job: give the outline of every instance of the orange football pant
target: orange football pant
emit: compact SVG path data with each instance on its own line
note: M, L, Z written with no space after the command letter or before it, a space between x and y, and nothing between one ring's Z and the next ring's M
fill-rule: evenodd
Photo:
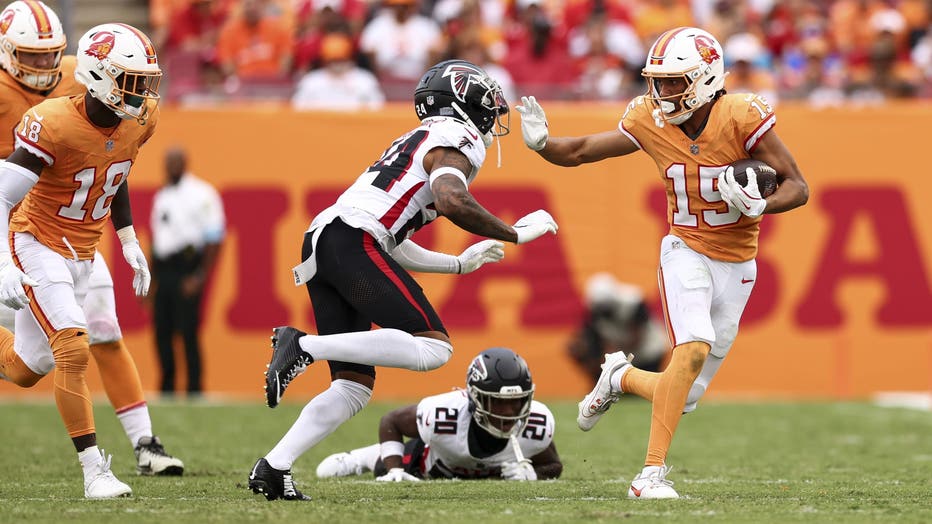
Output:
M90 345L90 351L97 365L105 391L115 411L119 413L144 403L143 389L136 365L122 339L115 341Z

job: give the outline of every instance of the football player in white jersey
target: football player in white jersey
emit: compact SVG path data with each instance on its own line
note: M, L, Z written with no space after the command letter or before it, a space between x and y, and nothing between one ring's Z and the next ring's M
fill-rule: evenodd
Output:
M380 443L346 452L330 455L317 466L318 478L342 477L373 471L379 481L413 481L436 478L530 480L559 478L563 468L553 440L555 421L547 406L533 399L534 387L526 362L509 348L498 347L485 350L473 360L467 371L466 388L424 398L419 403L394 410L382 417L379 429ZM410 439L402 444L403 436Z
M289 470L296 459L364 407L370 399L375 381L375 365L429 372L449 360L454 348L440 319L420 287L407 271L465 274L504 257L503 241L521 244L557 230L556 221L544 210L533 211L510 226L483 208L467 190L484 162L486 151L496 137L507 133L508 107L498 84L476 65L460 60L449 60L429 68L415 89L414 102L420 125L395 140L331 206L316 216L305 234L301 264L294 269L296 284L305 284L312 301L318 335L309 335L292 327L274 328L272 339L273 352L266 376L266 401L275 408L289 383L314 361L329 360L332 382L330 388L311 400L283 439L253 466L248 486L268 499L307 500L295 487ZM465 231L491 239L478 242L457 256L428 251L409 240L414 232L442 215ZM373 323L382 329L369 330Z
M631 101L617 129L580 137L550 137L544 111L533 97L524 97L519 107L525 144L554 165L573 166L644 151L653 159L666 186L670 231L661 243L659 282L673 353L666 371L657 374L633 367L622 352L607 355L594 390L580 402L577 423L585 432L591 429L622 392L635 394L652 401L653 413L645 467L629 486L628 495L632 499L677 498L664 461L683 412L693 410L733 344L742 314L757 276L756 260L759 226L762 214L783 213L807 203L809 189L792 155L773 130L777 118L768 102L754 93L726 94L723 49L712 35L698 28L680 27L663 33L652 46L642 73L649 85L648 93ZM739 185L730 164L749 157L763 161L777 171L778 190L766 197L760 193L755 170L746 169L747 182Z

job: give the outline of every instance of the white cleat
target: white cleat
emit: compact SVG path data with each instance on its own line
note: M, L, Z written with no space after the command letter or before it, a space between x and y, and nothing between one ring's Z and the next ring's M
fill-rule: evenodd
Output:
M627 356L622 352L605 354L605 361L602 365L602 371L593 389L578 405L578 412L577 423L579 428L584 431L589 431L596 425L601 417L620 397L621 393L613 392L610 383L610 378L615 371L631 365L632 354Z
M352 454L345 452L333 454L321 461L316 470L316 474L318 478L336 478L363 474L364 468Z
M107 457L101 460L93 470L85 476L84 488L85 497L89 499L102 499L122 497L132 495L132 490L128 485L117 479L110 469L111 460L112 456L105 456L101 450L102 456Z
M666 476L672 468L665 466L659 466L645 467L643 471L632 481L628 491L628 498L633 499L678 499L679 495L673 488L673 481L667 480Z

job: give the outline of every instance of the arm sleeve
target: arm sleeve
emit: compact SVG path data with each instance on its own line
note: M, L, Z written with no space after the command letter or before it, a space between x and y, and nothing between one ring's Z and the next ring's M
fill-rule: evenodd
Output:
M405 240L390 253L393 259L407 270L430 273L460 273L460 264L456 256L428 250L409 240Z
M20 202L36 183L39 176L20 165L4 161L0 163L0 238L7 238L9 234L9 219L11 210ZM0 242L0 255L9 255L9 242Z

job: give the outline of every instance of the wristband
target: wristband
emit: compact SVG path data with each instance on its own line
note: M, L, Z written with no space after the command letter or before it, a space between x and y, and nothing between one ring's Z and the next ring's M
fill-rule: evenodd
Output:
M392 456L404 456L404 444L399 441L385 441L380 444L380 455L383 460L387 457Z
M121 244L125 244L134 242L138 242L135 231L133 225L129 225L120 229L116 231L116 233L121 242Z

